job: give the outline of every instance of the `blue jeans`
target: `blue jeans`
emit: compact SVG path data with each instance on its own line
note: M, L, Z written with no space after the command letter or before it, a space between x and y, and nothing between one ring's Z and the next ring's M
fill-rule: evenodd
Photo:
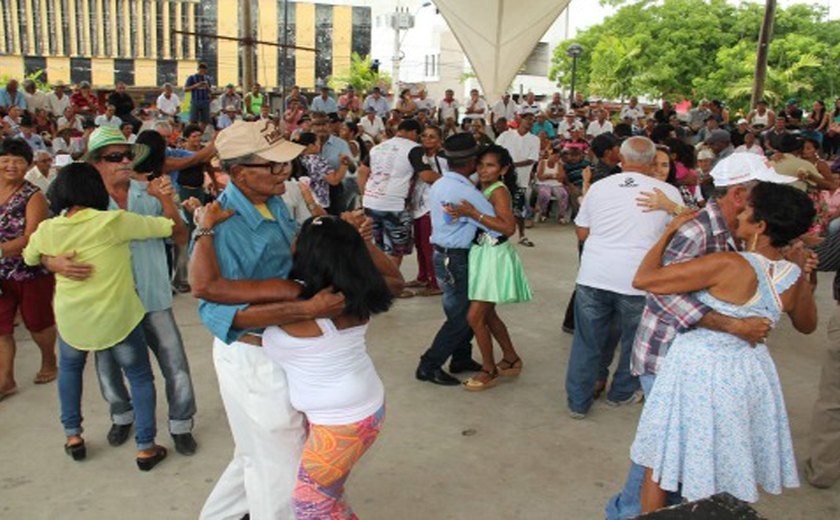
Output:
M575 302L575 332L566 377L567 404L570 410L579 413L587 413L592 405L593 399L592 393L601 368L600 364L602 353L609 342L612 321L617 318L621 337L621 350L619 362L607 398L612 401L622 401L631 397L639 388L638 378L630 374L630 360L634 338L645 302L645 296L627 295L577 284Z
M631 467L628 473L624 487L620 493L610 498L605 509L606 520L622 520L634 518L641 514L641 505L640 501L641 491L645 476L645 467L631 462ZM656 376L652 374L639 375L639 381L646 398L650 395ZM682 500L680 493L668 492L667 497L667 505L679 504Z
M465 362L471 359L471 340L474 334L467 320L470 303L468 295L468 249L458 250L449 250L445 253L435 249L433 256L433 261L437 282L442 291L442 302L446 320L435 337L431 346L421 357L421 366L430 370L440 368L451 355L453 362Z
M128 336L119 343L105 350L96 351L96 360L107 359L123 370L129 381L137 410L137 424L135 438L138 450L153 448L156 432L155 409L156 398L153 375L149 361L148 352L141 327L137 326ZM76 349L67 344L59 336L59 370L58 387L61 410L61 419L66 435L80 435L82 431L81 399L82 393L82 377L87 358L88 352Z
M141 324L149 347L155 355L165 381L167 400L169 407L169 429L172 434L189 433L192 429L196 406L189 366L180 333L171 309L146 313ZM119 368L112 358L97 356L97 373L103 398L109 403L112 420L115 424L131 424L134 419L132 403Z

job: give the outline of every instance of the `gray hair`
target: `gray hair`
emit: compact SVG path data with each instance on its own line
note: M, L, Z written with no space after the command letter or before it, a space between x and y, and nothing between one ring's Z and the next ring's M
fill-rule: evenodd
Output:
M51 159L52 159L52 155L49 151L45 150L39 150L35 152L34 157L35 160L38 160L43 157L47 157Z
M655 161L656 153L656 146L650 139L640 136L636 136L627 139L623 142L620 148L620 154L623 162L628 164L641 165L650 165Z
M222 170L229 173L233 166L240 164L246 164L251 163L258 157L254 154L250 154L240 157L233 158L227 159L223 159L219 162Z
M156 122L155 122L153 126L153 128L156 132L158 129L162 129L167 130L171 132L172 131L172 127L169 122L168 122L164 120L160 120Z

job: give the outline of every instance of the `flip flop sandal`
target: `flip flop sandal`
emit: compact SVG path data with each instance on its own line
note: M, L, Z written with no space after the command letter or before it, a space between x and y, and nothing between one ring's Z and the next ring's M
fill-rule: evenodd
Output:
M0 393L0 401L2 401L7 398L17 393L18 393L19 389L18 387L15 387L5 392Z
M498 382L498 369L491 372L482 369L480 372L488 375L492 378L487 381L481 381L473 377L469 378L462 383L465 390L474 392L483 391L496 386Z
M527 237L524 237L519 240L519 244L526 247L534 247L535 244L528 239Z
M415 293L411 291L407 290L404 290L396 297L402 299L406 299L411 298L415 296Z
M520 375L522 370L523 366L522 360L518 357L513 361L508 361L503 359L496 365L499 375L507 377L515 377ZM503 366L504 363L507 366Z

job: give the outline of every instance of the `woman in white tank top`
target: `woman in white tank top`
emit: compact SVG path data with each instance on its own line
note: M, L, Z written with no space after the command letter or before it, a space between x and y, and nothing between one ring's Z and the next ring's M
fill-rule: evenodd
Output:
M303 225L297 239L290 278L299 281L303 286L300 298L307 299L329 287L345 296L344 313L332 319L309 320L267 328L263 334L262 344L267 356L284 369L288 380L290 400L293 407L306 415L309 425L293 497L296 519L356 518L344 498L344 485L353 466L377 438L384 418L384 387L366 350L366 334L370 316L388 310L395 294L401 293L404 282L399 270L391 260L375 247L370 236L365 240L351 224L333 216L321 216L308 219ZM217 207L211 209L218 218L199 218L203 227L211 227L226 218Z

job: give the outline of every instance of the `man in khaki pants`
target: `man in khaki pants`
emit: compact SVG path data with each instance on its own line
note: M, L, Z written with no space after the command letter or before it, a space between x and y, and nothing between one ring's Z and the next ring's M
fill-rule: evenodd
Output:
M819 393L814 410L811 432L810 454L805 465L806 479L814 486L820 488L828 488L840 478L840 271L834 280L834 297L838 303L829 322L828 329L828 338L829 342L827 356L823 366L819 388Z

